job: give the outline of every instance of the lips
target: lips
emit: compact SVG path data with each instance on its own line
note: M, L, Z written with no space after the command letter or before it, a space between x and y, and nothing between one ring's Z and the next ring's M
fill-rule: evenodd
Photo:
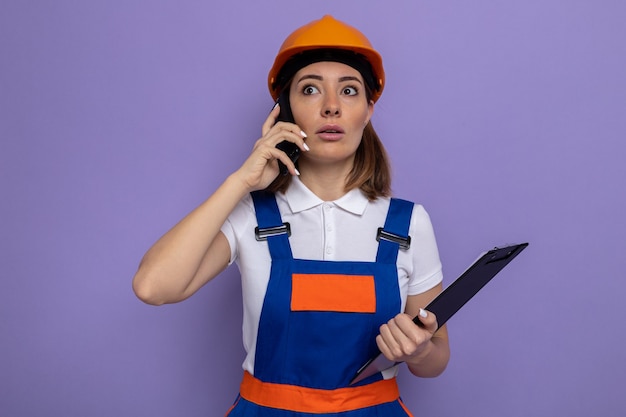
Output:
M337 125L325 125L318 129L316 133L321 139L326 140L337 140L344 136L345 131L341 127Z

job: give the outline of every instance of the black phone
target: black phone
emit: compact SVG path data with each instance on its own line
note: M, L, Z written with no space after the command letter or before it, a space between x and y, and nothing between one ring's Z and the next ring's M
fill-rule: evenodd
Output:
M280 95L276 103L280 105L280 111L276 121L281 121L295 123L295 121L291 112L289 100L289 91L287 90ZM295 165L300 155L300 148L295 144L286 140L284 140L276 145L277 148L286 153ZM285 164L278 160L279 167L281 175L288 175L288 170Z

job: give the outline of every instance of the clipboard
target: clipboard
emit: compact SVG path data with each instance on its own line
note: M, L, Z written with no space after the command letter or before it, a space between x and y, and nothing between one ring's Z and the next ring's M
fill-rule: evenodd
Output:
M442 326L462 307L475 295L497 274L523 250L527 247L529 243L522 243L499 248L495 248L484 253L462 274L433 300L424 308L437 316L438 327ZM380 352L360 368L350 384L354 384L370 376L399 364L388 359ZM419 327L424 326L416 316L413 320Z

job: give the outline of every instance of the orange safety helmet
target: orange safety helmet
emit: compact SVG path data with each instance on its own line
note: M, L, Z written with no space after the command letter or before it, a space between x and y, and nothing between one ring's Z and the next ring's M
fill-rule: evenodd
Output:
M371 98L374 102L378 100L384 87L385 77L381 56L372 46L368 39L357 29L337 20L328 14L321 18L295 30L283 43L279 50L268 76L268 86L272 97L276 100L280 94L280 90L282 86L278 85L278 78L282 68L289 59L302 52L320 49L336 49L355 52L363 56L371 66L375 83Z

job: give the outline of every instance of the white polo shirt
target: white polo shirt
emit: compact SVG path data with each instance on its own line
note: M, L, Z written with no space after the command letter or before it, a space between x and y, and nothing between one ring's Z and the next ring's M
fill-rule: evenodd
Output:
M294 177L286 193L276 193L276 199L283 221L291 224L291 236L289 240L294 258L317 260L375 262L378 245L376 238L377 228L384 226L390 199L382 197L370 203L359 189L352 190L336 201L324 202L306 187L298 178ZM242 367L253 375L255 350L259 319L270 273L271 261L267 243L256 241L254 231L257 224L252 198L248 195L238 205L221 228L231 247L231 263L236 262L241 273L244 311L243 318L243 342L247 355ZM413 210L409 232L412 240L409 250L400 250L397 261L399 285L403 310L408 295L415 295L427 291L442 281L442 270L435 238L430 219L424 208L416 203Z

